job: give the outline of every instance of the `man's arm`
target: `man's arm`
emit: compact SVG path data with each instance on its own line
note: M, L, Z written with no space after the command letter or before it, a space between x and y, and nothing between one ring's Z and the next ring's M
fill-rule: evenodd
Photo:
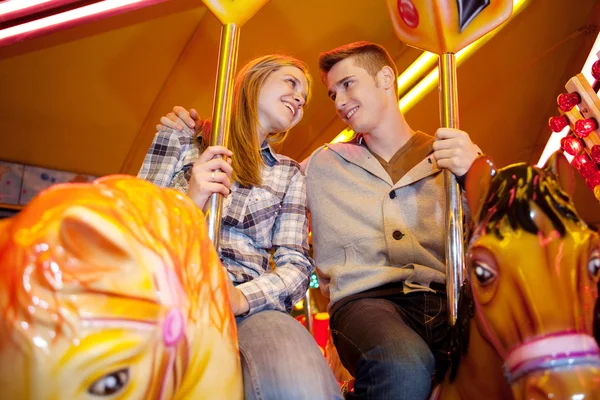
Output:
M159 124L156 125L156 130L159 131L167 129L172 129L178 131L183 131L187 129L195 130L197 123L199 120L199 115L195 109L188 110L180 106L174 106L172 111L166 115L161 117Z

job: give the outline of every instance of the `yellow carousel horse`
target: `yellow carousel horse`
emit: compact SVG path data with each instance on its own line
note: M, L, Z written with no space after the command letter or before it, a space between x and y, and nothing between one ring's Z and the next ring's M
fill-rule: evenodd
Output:
M461 323L464 335L458 334L455 344L461 341L465 355L431 396L437 399L600 399L600 350L593 336L594 310L597 301L600 270L600 238L578 216L567 192L573 189L573 171L562 155L555 155L544 169L520 163L497 170L489 157L481 157L473 165L467 175L466 190L467 201L475 223L475 228L467 252L470 285L463 292Z
M225 273L208 237L202 212L187 198L170 189L161 189L141 180L122 176L113 176L97 180L92 184L69 184L56 186L42 193L15 217L0 222L0 391L4 399L203 399L242 399L242 384L235 324L229 305Z

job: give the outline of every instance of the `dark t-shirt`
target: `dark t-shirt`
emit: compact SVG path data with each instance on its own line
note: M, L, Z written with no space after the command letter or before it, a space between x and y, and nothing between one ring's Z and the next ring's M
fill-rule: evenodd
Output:
M422 132L417 131L413 135L392 157L389 161L386 161L378 155L371 151L374 157L379 161L383 168L387 171L391 178L392 182L396 183L409 171L430 154L433 150L433 137Z

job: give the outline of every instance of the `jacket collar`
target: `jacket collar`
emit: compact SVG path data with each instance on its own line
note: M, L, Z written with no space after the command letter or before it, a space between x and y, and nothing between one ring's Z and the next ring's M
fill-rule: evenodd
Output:
M356 165L387 183L391 187L395 189L410 185L415 182L441 171L434 157L430 154L404 175L399 181L394 184L387 172L379 162L368 149L363 134L357 134L351 141L326 145L330 149L347 161Z

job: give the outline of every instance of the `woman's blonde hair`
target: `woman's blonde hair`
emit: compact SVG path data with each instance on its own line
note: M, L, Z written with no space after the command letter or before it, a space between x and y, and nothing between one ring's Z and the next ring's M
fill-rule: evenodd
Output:
M233 171L232 178L242 186L258 186L262 184L261 169L264 165L261 153L261 145L258 141L258 133L257 128L259 124L258 109L258 101L260 90L268 76L273 72L282 67L289 66L295 67L302 71L308 82L307 93L310 94L311 79L307 65L303 62L290 56L276 54L256 58L245 65L236 76L230 130L230 138L229 149L233 152L232 163ZM210 145L210 136L207 121L203 121L196 132L196 137L203 137L199 144L201 152ZM276 144L283 142L287 135L287 131L268 134L267 139L269 143Z

